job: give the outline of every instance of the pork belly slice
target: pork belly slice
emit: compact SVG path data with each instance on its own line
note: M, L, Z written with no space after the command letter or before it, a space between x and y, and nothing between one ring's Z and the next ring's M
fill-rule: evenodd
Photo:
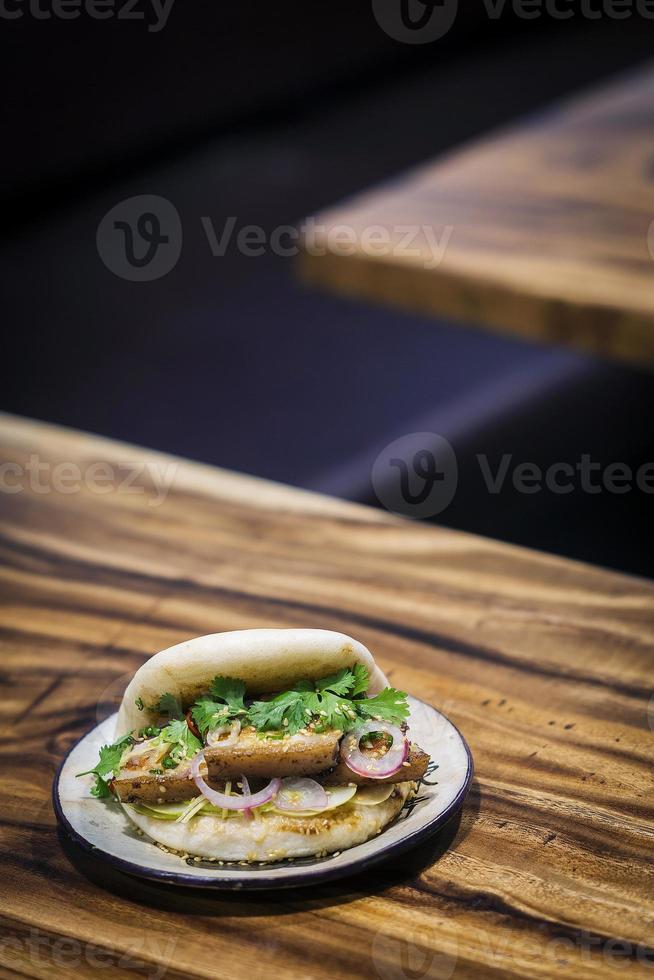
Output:
M242 732L234 744L223 746L219 743L204 750L209 776L213 780L233 779L241 776L266 778L294 776L309 776L323 772L336 764L342 731L334 732L286 735L281 738L263 738L255 733Z
M320 782L327 786L355 784L365 786L419 780L425 775L431 757L416 745L412 743L408 757L398 772L390 776L379 778L372 778L359 775L351 770L343 761L339 761L335 768L322 776Z
M164 803L186 801L201 794L191 776L189 764L182 764L177 769L166 771L160 775L154 775L146 771L124 769L112 781L112 788L122 802ZM204 774L206 779L206 768Z
M220 792L224 791L225 780L238 780L242 774L249 778L271 779L277 776L315 776L326 786L354 784L364 786L418 780L424 775L430 760L429 755L413 743L405 764L392 776L374 779L356 774L337 758L341 734L337 731L322 734L286 736L282 739L263 739L255 734L242 733L235 744L223 747L219 745L204 750L206 763L199 770L210 786ZM154 775L145 770L124 769L113 781L112 787L122 801L129 803L168 803L186 801L200 795L190 773L190 763L184 763L176 769Z

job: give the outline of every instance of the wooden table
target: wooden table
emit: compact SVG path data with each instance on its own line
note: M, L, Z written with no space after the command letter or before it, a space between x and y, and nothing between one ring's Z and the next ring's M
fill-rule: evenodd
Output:
M598 354L650 366L654 365L654 233L648 230L654 218L654 70L648 70L575 100L439 161L317 216L307 235L307 248L300 260L300 270L307 281L345 293L502 330L551 343L567 344Z
M654 664L654 587L649 583L483 539L404 521L376 511L70 432L4 416L0 428L0 470L2 577L2 877L2 976L67 977L116 976L255 978L564 977L573 980L613 976L629 962L624 976L650 976L654 938L652 736L647 720ZM476 779L460 819L431 843L366 875L304 891L240 895L186 892L126 877L80 851L58 831L49 798L55 768L73 742L96 722L99 701L104 708L148 655L181 639L215 630L294 625L346 630L368 644L395 683L442 707L466 735L476 760ZM159 505L151 477L156 465L173 486Z

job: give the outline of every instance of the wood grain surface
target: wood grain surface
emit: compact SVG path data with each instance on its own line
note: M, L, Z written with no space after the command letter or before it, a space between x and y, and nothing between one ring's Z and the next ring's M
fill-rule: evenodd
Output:
M477 143L317 216L307 235L299 270L308 281L348 294L516 333L535 340L567 344L601 355L652 367L654 360L654 231L649 232L654 216L654 70L650 69L564 104L486 140Z
M431 978L652 976L654 957L652 734L648 721L654 662L654 587L646 582L450 531L91 437L4 416L0 424L0 493L2 722L0 972L2 976L59 977L380 978L384 980ZM58 830L49 799L55 769L71 745L113 707L127 679L151 653L195 634L254 626L318 626L347 631L367 643L395 684L441 707L464 732L476 760L476 779L460 818L431 842L365 875L307 890L243 895L199 893L131 879L83 853ZM173 481L165 500L153 479L154 467Z

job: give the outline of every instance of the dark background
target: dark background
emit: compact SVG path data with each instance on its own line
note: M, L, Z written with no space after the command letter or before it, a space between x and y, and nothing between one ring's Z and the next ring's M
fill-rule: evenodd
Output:
M651 55L654 21L601 19L521 21L508 15L489 22L481 3L462 3L454 28L434 45L402 45L383 34L366 2L242 2L236 5L177 0L164 29L154 34L145 21L37 19L26 10L19 20L0 19L0 54L4 76L0 173L3 235L0 245L3 337L3 409L374 504L370 466L385 444L406 433L427 430L445 435L456 448L460 470L459 492L439 522L638 573L651 574L651 498L641 494L518 494L509 488L489 496L480 479L474 454L486 453L495 468L504 452L545 466L589 454L604 465L618 460L636 467L654 457L652 375L565 351L502 338L481 330L354 303L308 291L295 279L292 259L271 255L245 257L232 245L221 258L212 256L200 219L208 215L219 231L229 215L271 231L491 130L542 110L553 101L641 63ZM99 221L118 201L140 194L159 194L173 202L183 221L184 241L181 259L167 277L134 284L112 274L101 262L94 242Z

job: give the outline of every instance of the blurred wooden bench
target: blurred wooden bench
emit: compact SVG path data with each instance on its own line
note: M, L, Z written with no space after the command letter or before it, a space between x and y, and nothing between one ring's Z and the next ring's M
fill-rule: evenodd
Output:
M649 232L654 215L654 69L641 71L542 114L520 126L473 145L317 216L309 225L299 266L305 280L348 294L486 326L550 343L566 344L601 355L651 366L654 360L654 231Z

